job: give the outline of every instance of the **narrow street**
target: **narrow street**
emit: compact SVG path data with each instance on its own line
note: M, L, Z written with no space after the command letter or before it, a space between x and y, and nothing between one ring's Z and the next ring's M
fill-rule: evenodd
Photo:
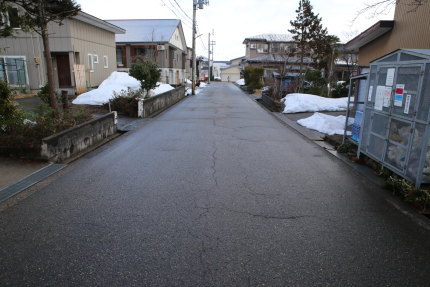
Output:
M380 190L326 151L279 122L232 84L213 83L197 95L189 97L133 132L128 133L76 161L37 187L31 195L0 213L0 286L427 286L430 278L430 232L417 224L385 201Z

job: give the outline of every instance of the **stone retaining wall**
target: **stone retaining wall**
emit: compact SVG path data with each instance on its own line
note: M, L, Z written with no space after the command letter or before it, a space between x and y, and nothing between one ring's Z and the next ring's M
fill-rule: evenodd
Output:
M117 119L116 112L112 112L97 118L86 122L74 127L48 137L42 139L41 154L43 159L53 162L60 162L73 156L80 152L85 150L101 142L116 133L117 129L116 123Z
M139 102L139 117L150 117L155 115L178 102L185 97L185 88L186 87L182 86L175 89Z

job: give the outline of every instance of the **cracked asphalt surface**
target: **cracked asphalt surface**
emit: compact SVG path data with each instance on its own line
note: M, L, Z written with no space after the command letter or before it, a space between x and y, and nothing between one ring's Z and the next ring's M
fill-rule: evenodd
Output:
M275 119L232 84L213 83L200 94L186 99L135 131L128 133L80 159L42 184L37 185L29 196L0 212L0 286L427 286L430 278L430 233L387 203L380 190L318 146L302 137Z

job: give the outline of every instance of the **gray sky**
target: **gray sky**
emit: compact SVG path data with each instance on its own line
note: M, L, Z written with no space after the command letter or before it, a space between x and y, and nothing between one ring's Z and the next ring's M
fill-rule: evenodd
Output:
M203 10L197 10L197 19L198 31L201 35L196 42L197 54L207 56L208 33L214 31L214 35L211 40L215 40L214 60L230 60L244 55L246 49L242 43L245 38L256 35L269 33L278 34L287 34L290 27L289 21L295 19L299 0L210 0L209 6L205 6ZM83 11L104 20L109 19L181 19L187 43L191 48L192 7L193 0L75 0L80 5ZM376 18L369 18L369 14L360 17L351 25L351 21L363 5L364 1L342 0L311 0L315 13L319 13L324 26L328 28L329 33L336 35L344 42L350 38L368 28L379 20L392 20L394 9Z

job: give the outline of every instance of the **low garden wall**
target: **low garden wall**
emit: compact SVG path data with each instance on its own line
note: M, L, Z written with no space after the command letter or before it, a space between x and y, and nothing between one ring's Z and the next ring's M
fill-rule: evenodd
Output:
M88 148L101 142L116 133L117 129L116 123L117 119L116 112L112 112L97 118L86 122L74 127L48 137L42 139L41 154L42 158L54 162L60 162L75 155L80 152Z
M139 102L139 114L138 112L139 117L150 117L159 113L165 109L173 105L181 100L185 97L185 88L186 87L182 86L175 89Z

